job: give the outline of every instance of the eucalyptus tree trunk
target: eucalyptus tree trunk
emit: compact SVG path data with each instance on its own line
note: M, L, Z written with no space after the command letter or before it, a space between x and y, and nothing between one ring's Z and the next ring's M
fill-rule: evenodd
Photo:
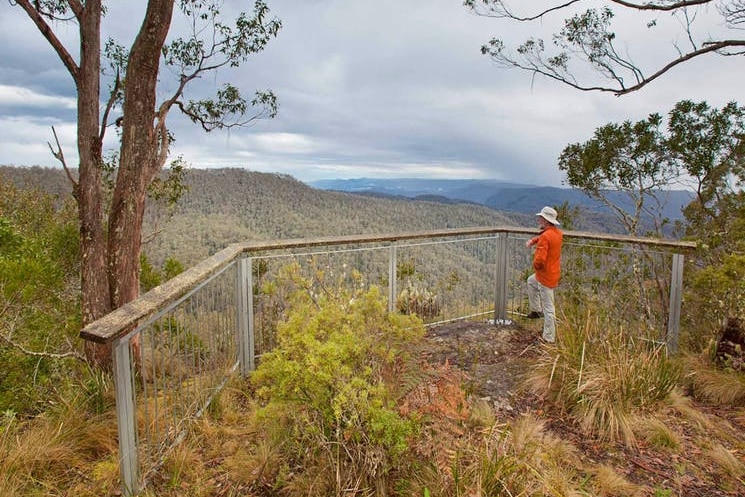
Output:
M165 60L161 60L173 15L175 0L148 0L144 19L131 49L107 45L102 52L101 40L102 0L13 0L13 4L24 10L70 73L77 89L77 114L78 178L73 178L58 140L53 155L61 162L71 182L79 213L81 262L81 309L83 327L138 297L142 228L148 187L166 162L169 146L169 135L165 122L170 109L175 105L193 121L200 123L206 131L246 125L255 119L275 116L277 107L276 98L271 91L258 92L250 105L262 109L255 117L243 119L248 103L232 85L228 84L218 91L216 100L184 103L182 99L185 86L204 72L237 65L249 56L262 50L270 38L276 36L282 22L267 18L269 10L263 0L255 0L253 18L240 13L233 28L219 20L219 0L203 2L181 1L180 5L185 14L207 25L205 46L195 62L190 43L177 39ZM107 211L105 199L103 141L112 111L122 102L121 119L115 121L122 126L118 170L110 206ZM169 66L179 68L179 83L173 95L158 105L156 92L161 62ZM77 24L79 31L79 60L55 33L55 27L69 22ZM86 356L94 364L107 367L111 360L111 348L86 342ZM102 56L109 60L115 73L109 93L105 109L101 113ZM127 52L126 63L117 56Z
M163 117L156 114L156 91L161 51L170 27L174 0L149 0L144 21L132 48L127 66L127 82L124 96L122 140L119 169L109 219L108 246L108 274L111 305L116 308L136 298L139 293L139 270L143 220L147 187L164 164L168 146L167 134Z
M81 308L83 324L89 323L110 312L111 306L106 275L106 241L103 221L104 217L102 182L102 141L100 131L100 72L101 68L100 49L101 0L93 0L86 3L79 15L80 42L80 63L77 73L73 74L78 93L77 106L78 122L77 137L79 160L79 179L74 188L74 194L78 205L81 259ZM86 342L86 357L100 365L109 355L105 349L90 342Z

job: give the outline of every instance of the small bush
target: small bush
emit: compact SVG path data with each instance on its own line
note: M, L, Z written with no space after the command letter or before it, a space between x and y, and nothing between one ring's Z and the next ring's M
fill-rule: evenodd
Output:
M656 418L647 418L640 421L636 432L640 434L651 446L660 449L674 451L680 447L680 437L673 431L662 421Z
M279 444L286 466L305 469L285 484L296 492L306 485L338 493L354 488L368 492L388 486L387 476L407 449L408 440L416 429L413 421L400 415L396 408L395 388L385 380L396 378L394 373L402 358L405 344L423 335L423 326L418 318L389 313L377 287L352 293L344 290L315 292L311 281L296 284L297 291L292 297L293 304L285 320L278 325L278 347L263 356L252 380L265 406L256 413L268 432L279 433L270 426L279 423L284 437Z

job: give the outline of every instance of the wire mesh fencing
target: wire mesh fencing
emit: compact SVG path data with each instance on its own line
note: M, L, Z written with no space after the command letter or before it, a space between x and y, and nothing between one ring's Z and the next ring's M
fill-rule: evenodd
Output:
M532 272L533 251L524 246L533 229L474 229L368 238L360 237L233 246L121 309L83 333L87 338L113 345L121 469L124 494L136 494L171 449L184 438L190 422L201 414L236 370L248 375L263 355L278 345L277 329L289 309L293 292L334 292L379 287L390 311L418 315L428 326L463 319L510 323L528 313L526 279ZM562 281L556 293L557 305L580 313L587 309L601 309L605 319L641 323L640 333L662 342L676 336L682 281L681 244L634 239L569 234L562 253Z

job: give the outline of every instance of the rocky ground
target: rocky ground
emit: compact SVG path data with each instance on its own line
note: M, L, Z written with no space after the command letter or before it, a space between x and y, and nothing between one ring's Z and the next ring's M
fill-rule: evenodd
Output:
M463 371L467 390L471 397L485 400L492 406L498 419L508 420L527 412L540 415L554 433L575 445L588 465L608 465L640 487L642 496L662 497L669 496L704 497L745 496L744 475L709 456L714 447L725 447L745 468L745 409L715 407L693 404L700 417L696 422L670 409L661 414L664 421L679 437L681 442L677 451L660 452L642 441L635 449L616 443L602 443L587 437L570 419L564 418L545 401L519 388L521 375L541 353L547 353L540 340L540 321L523 320L507 326L495 326L485 322L456 322L429 329L424 357L432 364L448 364L454 369Z

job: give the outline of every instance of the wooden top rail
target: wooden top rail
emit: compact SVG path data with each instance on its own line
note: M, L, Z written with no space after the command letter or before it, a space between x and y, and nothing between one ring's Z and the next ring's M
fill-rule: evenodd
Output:
M399 241L464 236L489 235L501 233L536 235L539 229L502 226L427 231L382 235L360 235L336 237L326 237L232 244L170 280L156 287L139 297L84 327L79 334L83 339L102 344L110 343L165 306L174 302L186 294L193 288L244 254L266 251L341 245L395 242ZM660 247L677 248L688 251L696 248L696 243L574 231L564 231L564 236L568 238L637 244Z

